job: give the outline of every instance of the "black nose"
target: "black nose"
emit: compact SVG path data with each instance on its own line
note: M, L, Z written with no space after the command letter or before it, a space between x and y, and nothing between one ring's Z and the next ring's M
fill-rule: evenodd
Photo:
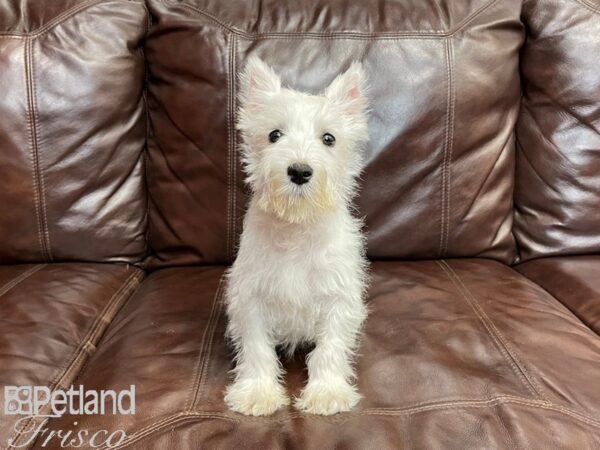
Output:
M308 182L312 176L313 172L312 168L306 164L294 164L289 166L287 170L288 175L291 181L297 185L301 185Z

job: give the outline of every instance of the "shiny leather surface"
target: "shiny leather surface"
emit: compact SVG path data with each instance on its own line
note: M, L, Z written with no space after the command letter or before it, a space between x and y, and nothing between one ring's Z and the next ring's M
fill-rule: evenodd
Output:
M77 380L88 388L113 388L138 383L137 415L78 417L78 426L89 430L124 429L130 437L128 448L185 449L189 448L304 449L347 448L351 449L452 448L470 449L541 448L593 449L600 447L600 391L596 380L600 369L600 339L547 292L512 269L490 260L452 260L405 263L383 261L374 265L368 302L371 312L365 328L358 361L359 387L364 397L355 411L330 417L307 416L288 408L266 418L245 417L227 410L221 396L228 380L231 357L223 338L225 323L221 303L223 268L177 268L161 270L149 276L112 323L94 355ZM298 392L306 376L301 357L286 363L286 382L291 395ZM49 423L51 429L71 429L74 418L67 416Z
M359 214L366 216L369 256L374 259L429 258L448 256L484 256L511 263L516 256L511 230L514 159L513 130L520 102L518 54L523 38L519 0L491 1L484 0L376 2L307 0L298 2L185 0L148 0L149 9L156 19L145 44L149 67L149 107L152 129L149 137L148 182L151 200L149 238L153 253L149 267L232 261L247 199L237 150L236 115L236 77L249 54L257 54L274 67L289 86L313 92L323 89L353 59L363 60L370 81L372 114L362 191L358 200Z
M289 0L32 0L0 1L0 251L0 385L84 386L88 389L123 389L136 384L136 415L66 416L48 421L49 430L125 430L129 437L125 448L142 449L451 449L544 449L595 450L600 449L600 274L599 101L600 5L597 0ZM353 59L363 60L370 78L373 113L358 213L366 216L369 256L375 260L368 300L370 311L357 361L359 387L364 397L355 411L328 417L306 416L290 408L260 419L229 412L223 403L223 390L230 377L231 355L224 339L223 272L234 257L247 198L237 150L236 117L237 74L250 54L261 55L292 87L317 92ZM61 448L57 440L26 445L27 433L13 433L15 417L1 414L0 450L13 438L21 448ZM302 354L285 363L288 392L296 395L307 378ZM56 263L65 260L144 262L153 272L137 287L144 273L126 264ZM517 242L522 260L549 255L511 268L504 264L517 261ZM16 261L48 264L6 265ZM398 259L436 259L409 263Z
M47 386L51 388L68 389L100 339L107 326L144 275L139 269L123 265L81 264L56 264L0 266L0 387L0 406L0 448L4 448L10 438L14 439L14 445L19 445L24 437L15 432L15 423L20 416L4 415L4 386Z
M527 262L516 267L518 271L541 286L555 297L577 316L585 324L600 335L600 256L578 256L543 258Z
M523 16L530 33L522 52L521 64L524 93L521 112L516 132L518 141L515 202L515 233L523 260L552 255L599 254L600 247L600 60L594 56L600 54L600 3L596 0L537 0L524 2Z
M90 1L53 0L5 0L0 3L0 156L0 178L3 182L0 198L0 263L84 260L89 261L139 261L145 254L146 201L142 151L145 143L146 119L143 95L144 83L144 60L140 45L149 25L146 10L142 3L116 0Z

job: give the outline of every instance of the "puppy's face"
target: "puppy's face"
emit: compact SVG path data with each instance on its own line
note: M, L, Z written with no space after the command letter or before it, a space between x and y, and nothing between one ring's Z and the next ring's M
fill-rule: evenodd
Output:
M355 190L355 179L361 171L361 144L367 140L367 102L364 90L364 76L361 66L355 62L344 74L337 77L321 95L311 95L288 89L282 88L279 77L267 65L257 58L252 58L248 62L241 78L241 106L238 125L243 139L243 159L248 181L261 209L289 222L298 223L318 220L319 215L338 207L346 207Z

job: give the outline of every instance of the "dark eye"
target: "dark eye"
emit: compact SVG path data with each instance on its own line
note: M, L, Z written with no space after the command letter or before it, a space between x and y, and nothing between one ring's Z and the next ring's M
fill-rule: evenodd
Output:
M322 141L325 145L330 147L334 145L335 143L335 138L332 134L328 133L325 133L322 137Z
M275 143L276 142L280 139L283 134L280 130L277 129L272 131L269 134L269 140L271 143Z

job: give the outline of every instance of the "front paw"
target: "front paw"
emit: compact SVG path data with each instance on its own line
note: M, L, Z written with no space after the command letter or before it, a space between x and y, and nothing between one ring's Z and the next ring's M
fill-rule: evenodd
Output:
M302 392L300 397L295 400L294 406L298 409L307 413L323 415L330 415L345 411L349 411L357 404L361 397L356 388L345 381L338 381L323 383L313 383L309 382Z
M265 382L261 380L238 380L228 387L225 394L225 402L231 410L247 415L259 416L270 415L280 408L290 404L290 400L285 391L282 385L276 382Z

